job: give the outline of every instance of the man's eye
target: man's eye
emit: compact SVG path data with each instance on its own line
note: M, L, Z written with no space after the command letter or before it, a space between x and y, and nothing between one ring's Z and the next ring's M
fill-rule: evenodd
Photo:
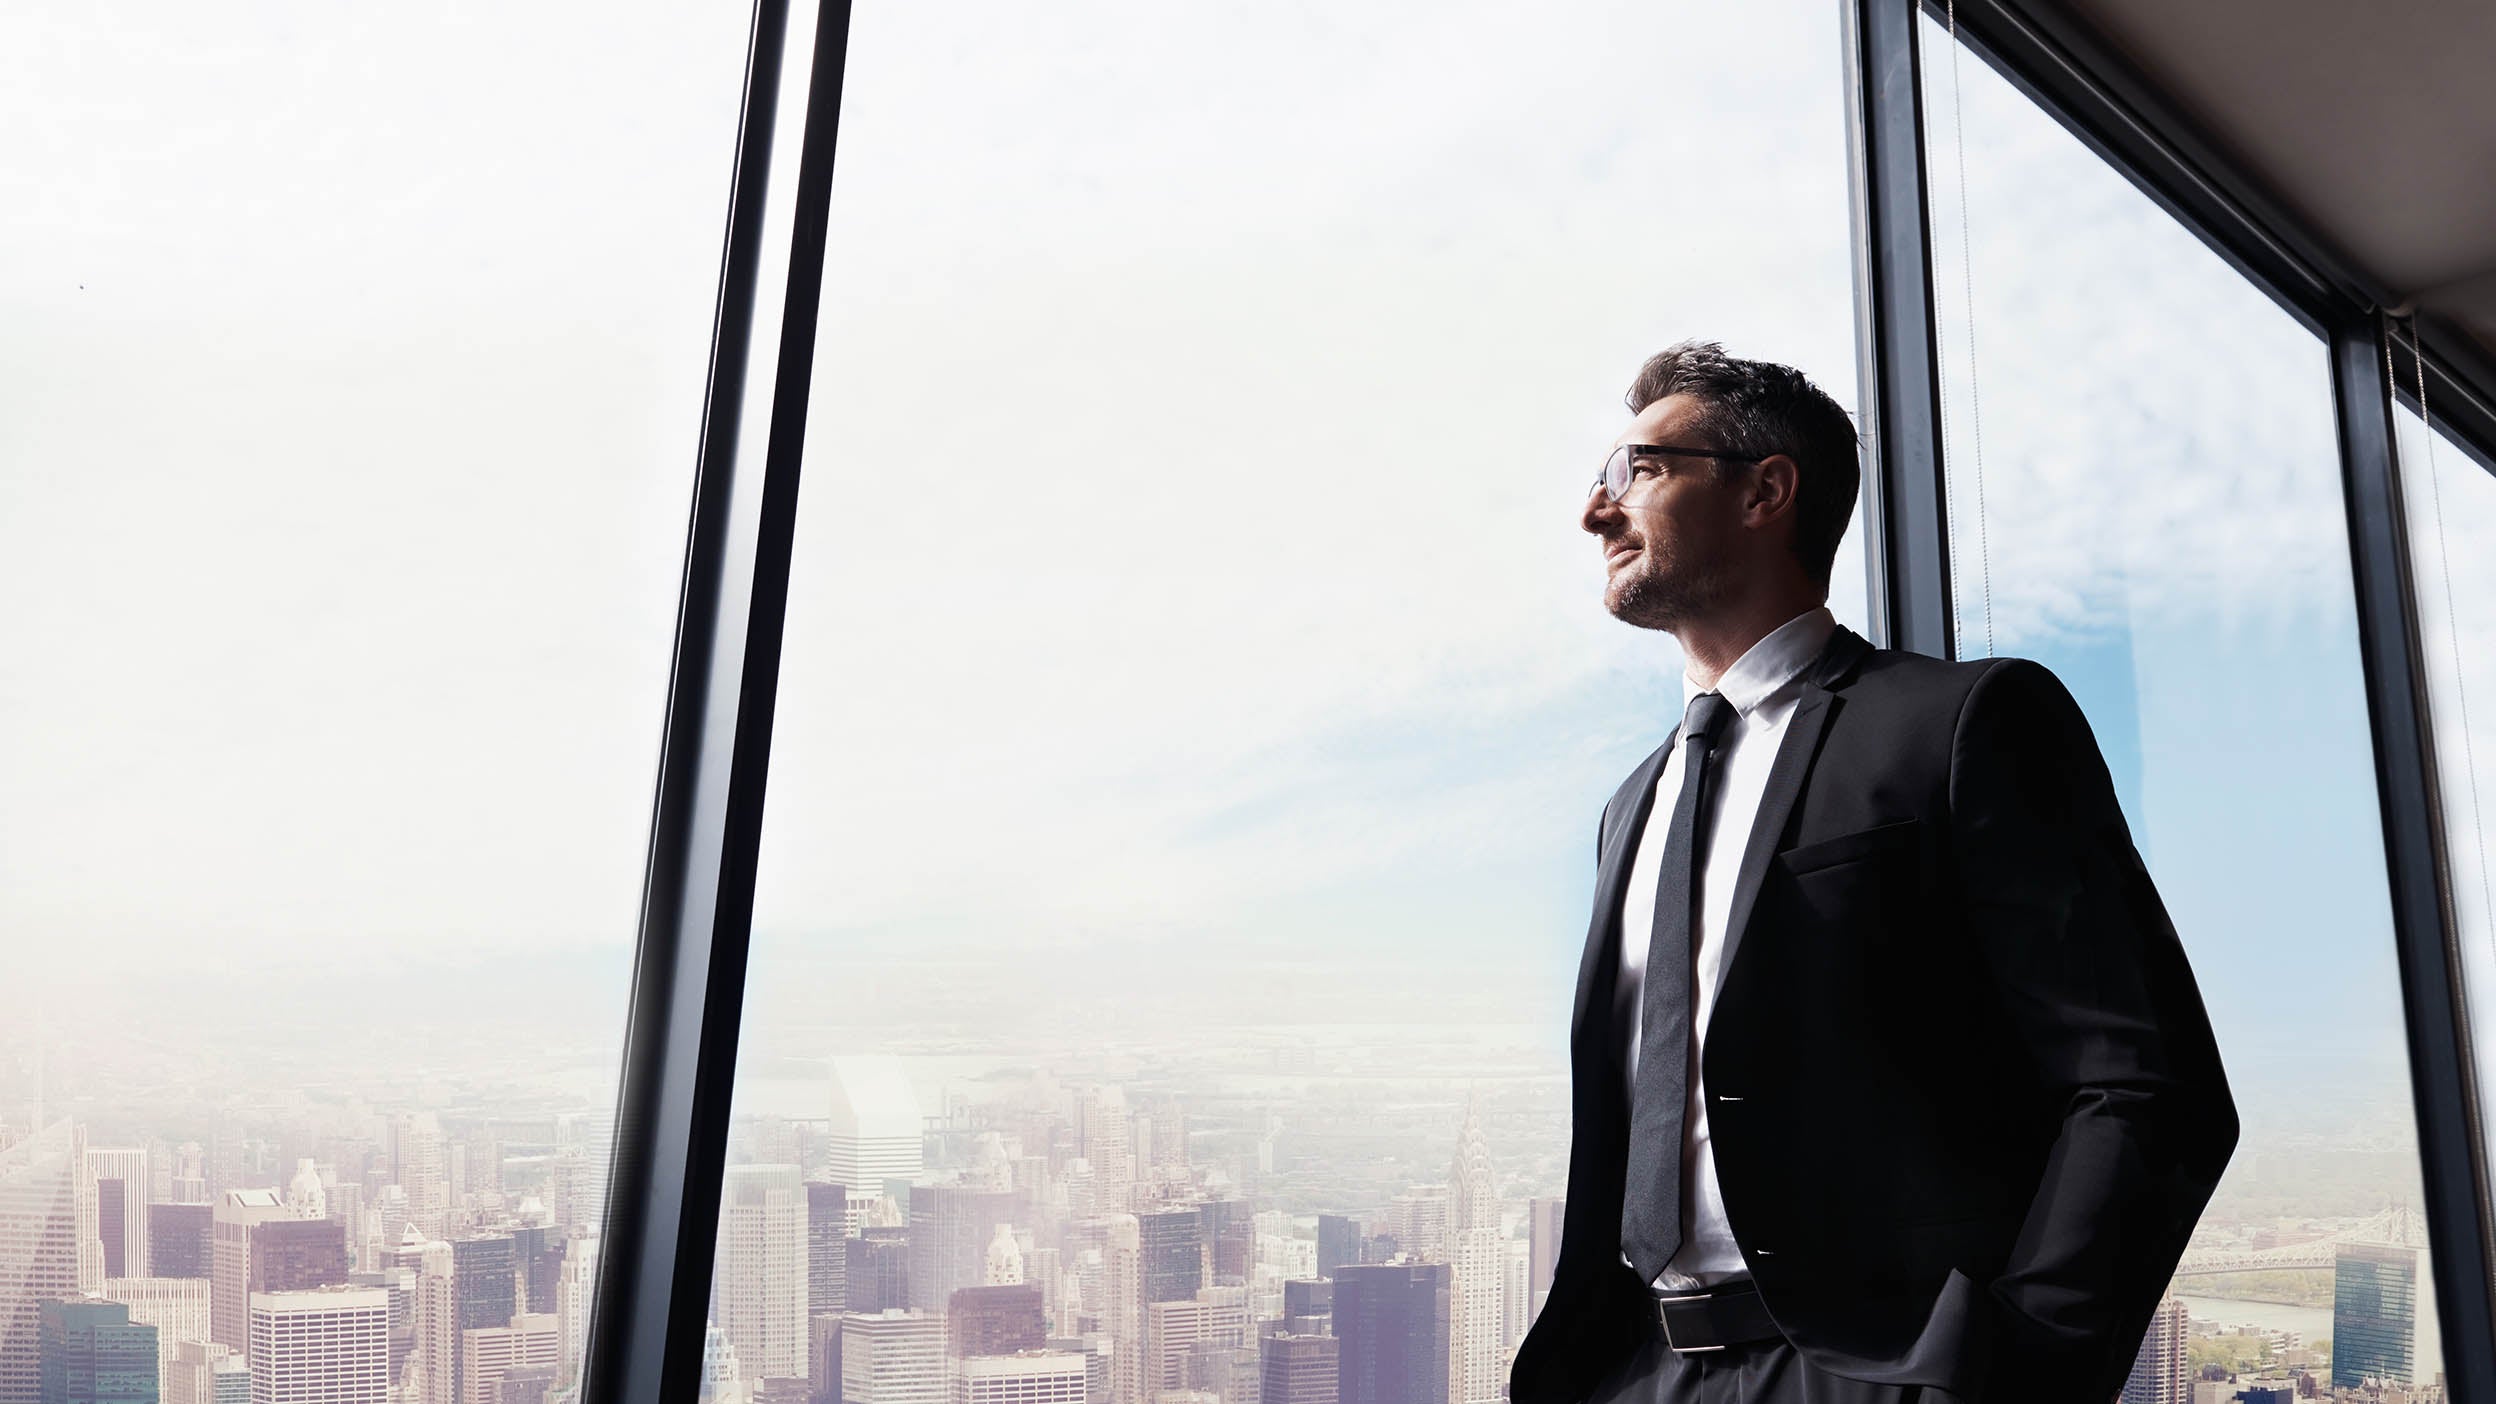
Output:
M1651 460L1634 460L1631 465L1633 477L1653 477L1658 470Z

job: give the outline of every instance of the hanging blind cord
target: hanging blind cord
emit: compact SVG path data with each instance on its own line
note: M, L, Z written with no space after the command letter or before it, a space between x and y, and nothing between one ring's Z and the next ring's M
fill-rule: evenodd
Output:
M1953 133L1959 202L1964 319L1969 381L1970 445L1976 497L1975 521L1977 529L1985 623L1985 655L1994 657L1995 647L1981 428L1981 396L1978 381L1970 226L1959 60L1960 47L1955 20L1955 0L1949 0L1947 10L1951 55ZM1957 533L1950 532L1954 626L1961 589L1957 553ZM1935 377L1942 386L1941 405L1946 436L1948 420L1946 376ZM1953 475L1945 444L1944 464L1946 480Z
M2414 314L2408 320L2415 367L2420 420L2424 429L2424 463L2438 547L2438 563L2445 603L2449 656L2453 659L2455 702L2462 742L2462 766L2470 802L2482 899L2482 918L2489 925L2491 948L2496 950L2496 900L2491 900L2487 831L2481 807L2466 694L2464 656L2461 650L2449 562L2449 550L2441 508L2440 482L2435 463L2433 425L2429 407L2422 347ZM2397 389L2393 366L2393 335L2385 336L2386 380Z

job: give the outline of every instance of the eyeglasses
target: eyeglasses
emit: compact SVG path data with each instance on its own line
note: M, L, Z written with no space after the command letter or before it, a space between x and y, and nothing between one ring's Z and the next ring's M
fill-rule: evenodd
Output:
M1725 451L1646 444L1624 444L1615 448L1606 460L1602 472L1588 490L1589 494L1598 486L1605 491L1610 501L1617 503L1624 497L1633 481L1633 457L1672 455L1707 458L1749 463L1761 461L1756 457Z

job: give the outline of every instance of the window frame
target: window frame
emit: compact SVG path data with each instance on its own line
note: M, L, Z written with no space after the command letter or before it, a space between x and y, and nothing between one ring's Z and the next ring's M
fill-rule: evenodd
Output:
M850 11L848 0L756 0L648 858L584 1398L600 1404L657 1404L697 1393L733 1085ZM2390 395L2381 378L2391 296L2293 216L2084 25L2041 0L1958 0L1956 26L1967 46L2329 344L2357 608L2448 1382L2455 1399L2496 1399L2496 1243L2453 937L2411 568L2393 449ZM1844 43L1870 634L1883 645L1954 657L1917 22L1938 0L1838 0ZM2438 421L2486 467L2496 463L2496 365L2461 334L2427 320L2420 328ZM798 150L773 149L781 112L801 112Z
M2434 1278L2451 1398L2496 1399L2496 1222L2457 952L2418 617L2383 364L2394 293L2373 281L2241 168L2086 24L2044 0L1957 0L1954 25L1961 42L2328 345L2366 697L2381 813ZM1872 590L1880 642L1951 658L1947 515L1938 438L1929 216L1921 134L1918 18L1947 16L1944 0L1839 0L1846 16L1850 125L1858 181L1858 342L1888 355L1861 372L1883 388L1863 402L1906 421L1867 439L1866 482L1889 494L1884 519L1905 528L1884 535ZM2486 467L2496 462L2496 366L2458 331L2423 318L2416 324L2440 421Z

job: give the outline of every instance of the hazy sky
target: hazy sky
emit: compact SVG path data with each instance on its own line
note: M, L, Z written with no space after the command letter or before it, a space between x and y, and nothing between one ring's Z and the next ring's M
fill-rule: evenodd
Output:
M1797 4L1581 6L1521 26L1509 6L859 6L855 18L760 896L757 984L779 949L1093 963L1114 1010L1120 959L1222 968L1272 954L1514 990L1529 1013L1564 1013L1603 798L1680 711L1672 642L1610 621L1577 510L1640 358L1684 335L1799 366L1855 406L1836 12ZM0 1018L64 1018L114 971L332 970L341 1001L402 970L489 970L514 951L629 961L719 250L746 21L739 6L503 6L345 13L314 4L13 14L0 20L0 166L18 197L0 213L0 581L0 929L20 956ZM1966 87L1988 550L1963 537L1962 571L1990 584L1996 649L2048 658L2087 700L2227 1037L2268 1038L2283 993L2372 1057L2397 1047L2378 866L2316 898L2250 873L2227 818L2268 805L2289 852L2378 851L2320 346L1978 64ZM1945 357L1966 358L1952 167L1936 156ZM2326 764L2257 799L2264 757L2323 726L2339 739ZM1975 402L1952 383L1960 510L1970 522ZM1848 543L1834 604L1862 624L1860 546ZM773 991L798 1004L858 998L838 982Z

